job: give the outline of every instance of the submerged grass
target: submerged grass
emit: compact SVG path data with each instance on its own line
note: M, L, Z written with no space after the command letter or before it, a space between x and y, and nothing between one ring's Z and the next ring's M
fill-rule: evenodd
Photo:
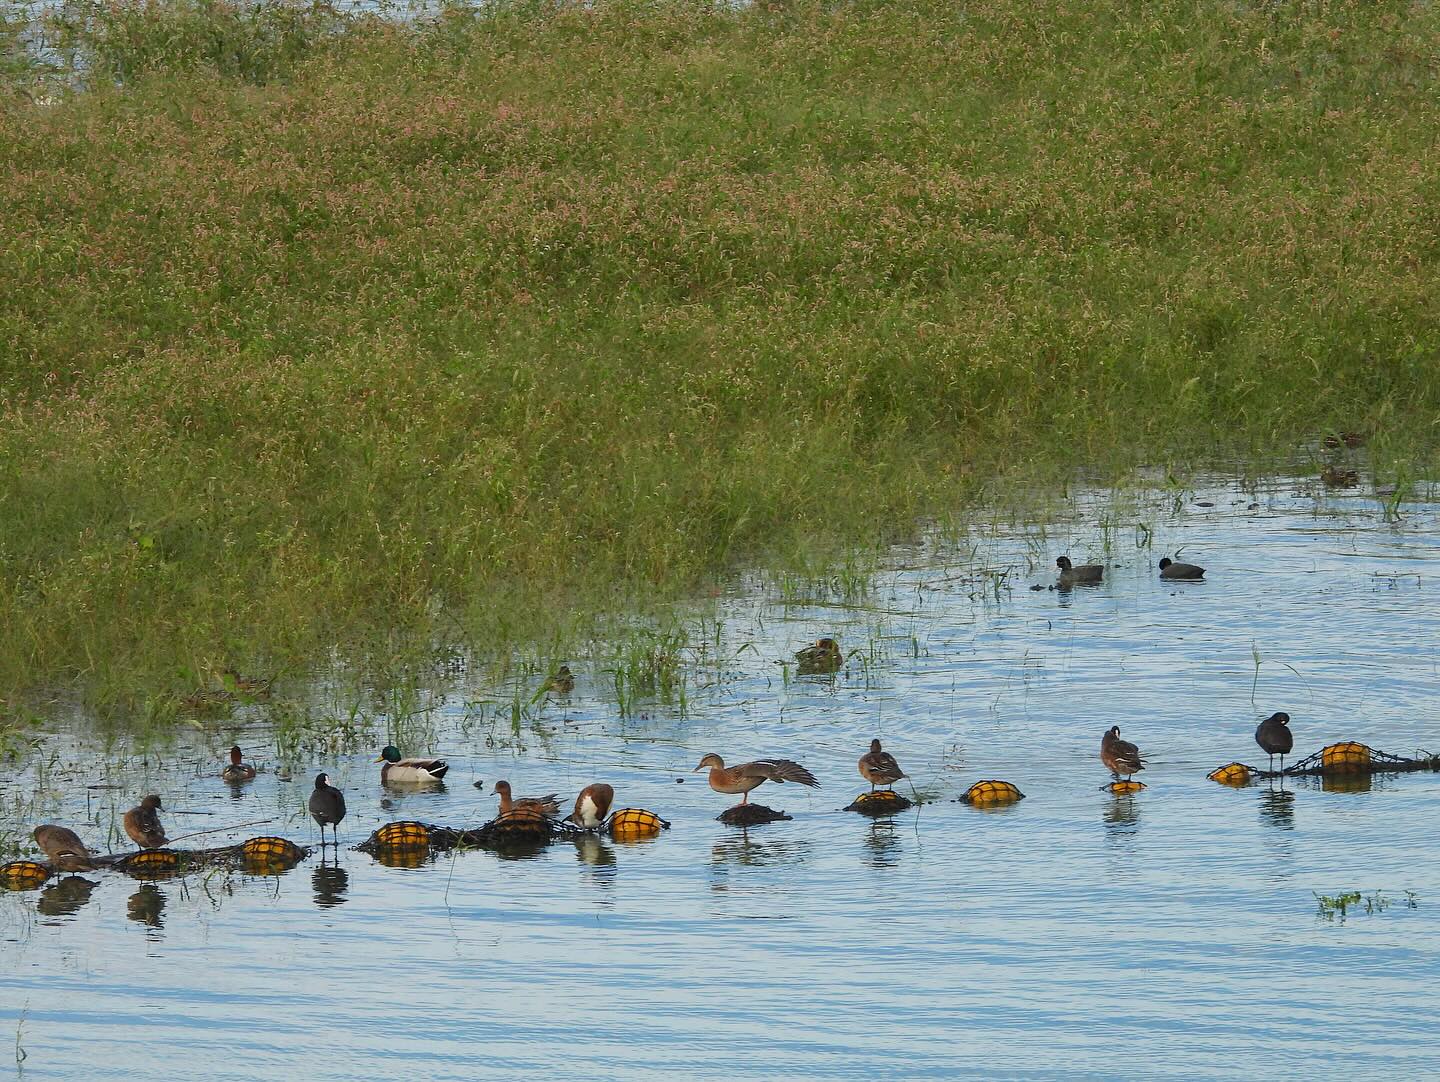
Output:
M583 639L587 614L674 597L747 558L815 577L813 540L873 543L1018 478L1282 456L1321 432L1362 430L1379 462L1411 476L1434 461L1440 178L1440 10L1402 2L1146 3L782 3L734 10L697 3L495 4L408 23L342 16L327 5L160 0L135 6L65 5L51 22L48 58L68 56L79 81L55 103L39 105L6 21L0 130L0 672L0 694L66 683L102 704L187 685L186 672L294 670L333 647L366 656ZM616 659L617 689L667 684L666 647Z

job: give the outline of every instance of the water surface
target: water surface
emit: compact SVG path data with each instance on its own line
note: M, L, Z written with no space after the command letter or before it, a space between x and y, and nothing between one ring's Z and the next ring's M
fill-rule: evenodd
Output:
M172 831L275 817L279 822L233 833L319 838L303 809L314 771L324 768L348 795L347 846L390 818L475 825L493 812L492 781L508 777L519 793L574 792L593 779L612 782L622 804L652 808L674 821L671 832L650 844L561 843L528 860L475 851L395 870L349 849L271 879L216 874L145 885L111 873L0 897L1 1021L19 1036L25 1078L324 1077L342 1079L555 1076L582 1066L594 1078L1108 1077L1250 1077L1271 1063L1311 1077L1421 1075L1440 1063L1436 982L1440 882L1433 851L1440 776L1377 777L1367 792L1331 792L1305 780L1229 791L1206 780L1207 771L1232 759L1265 763L1252 738L1257 720L1280 708L1292 714L1297 757L1346 737L1398 754L1437 749L1434 561L1440 549L1436 504L1413 503L1388 522L1375 498L1284 482L1068 499L1045 525L993 521L964 539L931 535L894 551L863 604L815 586L786 601L760 576L740 578L688 658L686 706L644 703L622 718L607 673L578 659L575 695L547 703L520 737L473 724L476 690L459 685L433 715L434 751L453 763L444 792L384 793L373 745L303 758L287 781L269 770L237 794L214 775L234 732L269 767L277 756L245 712L153 750L67 724L0 789L0 830L25 833L38 821L84 822L87 838L114 836L114 815L152 788L171 806L217 813L173 822ZM764 786L754 797L796 818L746 832L713 821L729 801L688 771L707 750L731 759L784 754L810 766L824 787ZM879 735L931 802L892 821L871 822L839 810L863 789L854 761ZM1098 739L1114 723L1148 755L1147 790L1128 800L1103 793ZM826 632L856 654L836 677L798 678L776 662ZM1043 588L1057 553L1109 563L1105 585L1063 593ZM982 813L953 801L973 780L1011 779L1029 798L1012 809ZM1313 894L1376 890L1394 903L1382 912L1325 920ZM1176 554L1210 568L1205 584L1160 583L1155 561ZM86 781L119 779L123 790L85 790Z

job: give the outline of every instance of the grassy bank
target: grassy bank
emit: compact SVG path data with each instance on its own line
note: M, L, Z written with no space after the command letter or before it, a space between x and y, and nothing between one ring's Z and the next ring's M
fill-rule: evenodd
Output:
M816 536L861 542L1021 474L1282 455L1322 430L1364 428L1385 468L1425 469L1436 448L1440 173L1440 10L1402 3L1031 3L1026 0L763 5L733 14L677 1L455 11L414 26L289 9L171 0L142 10L69 9L60 44L85 64L84 88L35 105L12 49L0 125L0 691L66 682L108 699L231 659L276 667L391 628L493 642L554 633L575 612L681 593L742 558L790 559Z

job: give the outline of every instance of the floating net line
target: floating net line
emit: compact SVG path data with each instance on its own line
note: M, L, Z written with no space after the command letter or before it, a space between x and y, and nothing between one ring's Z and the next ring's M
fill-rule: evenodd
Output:
M1253 779L1269 779L1289 777L1325 777L1366 776L1379 773L1440 772L1440 755L1423 752L1417 757L1403 757L1369 747L1359 742L1346 741L1326 746L1315 753L1281 770L1271 770L1236 762L1218 768L1207 775L1211 780L1230 785L1244 785Z
M195 850L160 848L140 850L134 853L101 855L94 858L92 870L115 870L136 879L149 880L169 878L208 868L222 867L251 874L272 875L288 870L310 854L310 849L282 837L263 836L226 846ZM18 860L0 866L0 887L21 890L40 886L60 870L46 863L32 860Z
M408 852L423 854L433 850L484 849L499 851L532 848L548 844L558 838L580 838L602 833L618 840L629 840L655 836L669 827L671 823L644 809L621 809L615 812L596 831L584 830L527 808L520 808L474 828L454 827L410 821L400 821L384 824L354 849L374 855Z

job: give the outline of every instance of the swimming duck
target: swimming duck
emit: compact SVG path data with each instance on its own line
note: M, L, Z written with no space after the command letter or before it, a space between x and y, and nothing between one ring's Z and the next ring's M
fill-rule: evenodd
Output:
M1288 713L1276 712L1260 723L1255 732L1255 738L1257 743L1270 759L1270 766L1273 770L1273 757L1278 754L1281 760L1281 773L1284 769L1284 756L1293 749L1293 736L1288 727L1290 719Z
M243 783L254 779L257 773L255 767L242 761L242 752L237 744L230 749L230 762L220 772L221 779L233 784Z
M1118 726L1113 726L1103 735L1100 754L1101 762L1119 779L1123 774L1128 781L1130 776L1144 769L1139 750L1136 745L1120 738L1120 730Z
M402 759L396 746L390 745L384 748L375 762L383 762L381 773L382 784L420 783L442 781L449 768L448 763L442 759L409 758Z
M1056 564L1059 569L1058 578L1058 585L1062 587L1072 586L1078 584L1094 584L1102 581L1104 569L1103 565L1093 564L1074 566L1068 556L1061 556L1056 559Z
M234 667L227 667L221 670L222 674L226 679L227 689L232 689L249 698L267 698L272 688L273 680L243 676Z
M603 783L594 783L581 790L576 799L574 809L564 820L584 829L595 829L602 825L614 800L614 790L610 785Z
M1204 577L1205 568L1193 564L1173 561L1166 557L1159 560L1160 578L1170 580L1198 580Z
M858 760L858 769L861 776L872 785L872 793L877 785L890 786L900 779L907 777L891 754L882 750L881 742L877 739L872 739L869 752Z
M160 796L153 794L144 797L139 805L124 813L122 824L128 836L143 849L161 847L167 844L167 838L157 812L163 810Z
M332 828L332 834L336 836L335 843L338 848L338 824L344 819L346 812L345 800L342 791L328 783L328 774L320 773L315 778L314 789L308 801L308 810L321 829L322 839L322 849L325 844L324 837L324 829L327 824Z
M714 791L726 794L742 794L742 805L748 803L748 793L766 781L781 783L789 781L811 787L819 787L819 783L811 773L801 765L788 759L766 759L749 762L727 768L719 754L707 753L691 773L709 768L708 783Z
M33 833L34 841L44 853L52 866L58 870L72 872L91 870L95 867L93 856L81 841L76 833L65 827L46 823L36 828Z
M555 815L559 809L557 794L551 793L539 798L525 797L513 798L510 784L505 780L499 780L493 784L493 790L499 798L499 813L502 817L519 809L534 809L547 816Z
M561 664L545 684L545 690L552 691L562 695L569 695L575 688L575 679L568 665Z
M844 656L835 638L824 637L817 640L814 645L806 647L795 653L798 664L798 672L802 675L830 673L838 671L844 663Z

